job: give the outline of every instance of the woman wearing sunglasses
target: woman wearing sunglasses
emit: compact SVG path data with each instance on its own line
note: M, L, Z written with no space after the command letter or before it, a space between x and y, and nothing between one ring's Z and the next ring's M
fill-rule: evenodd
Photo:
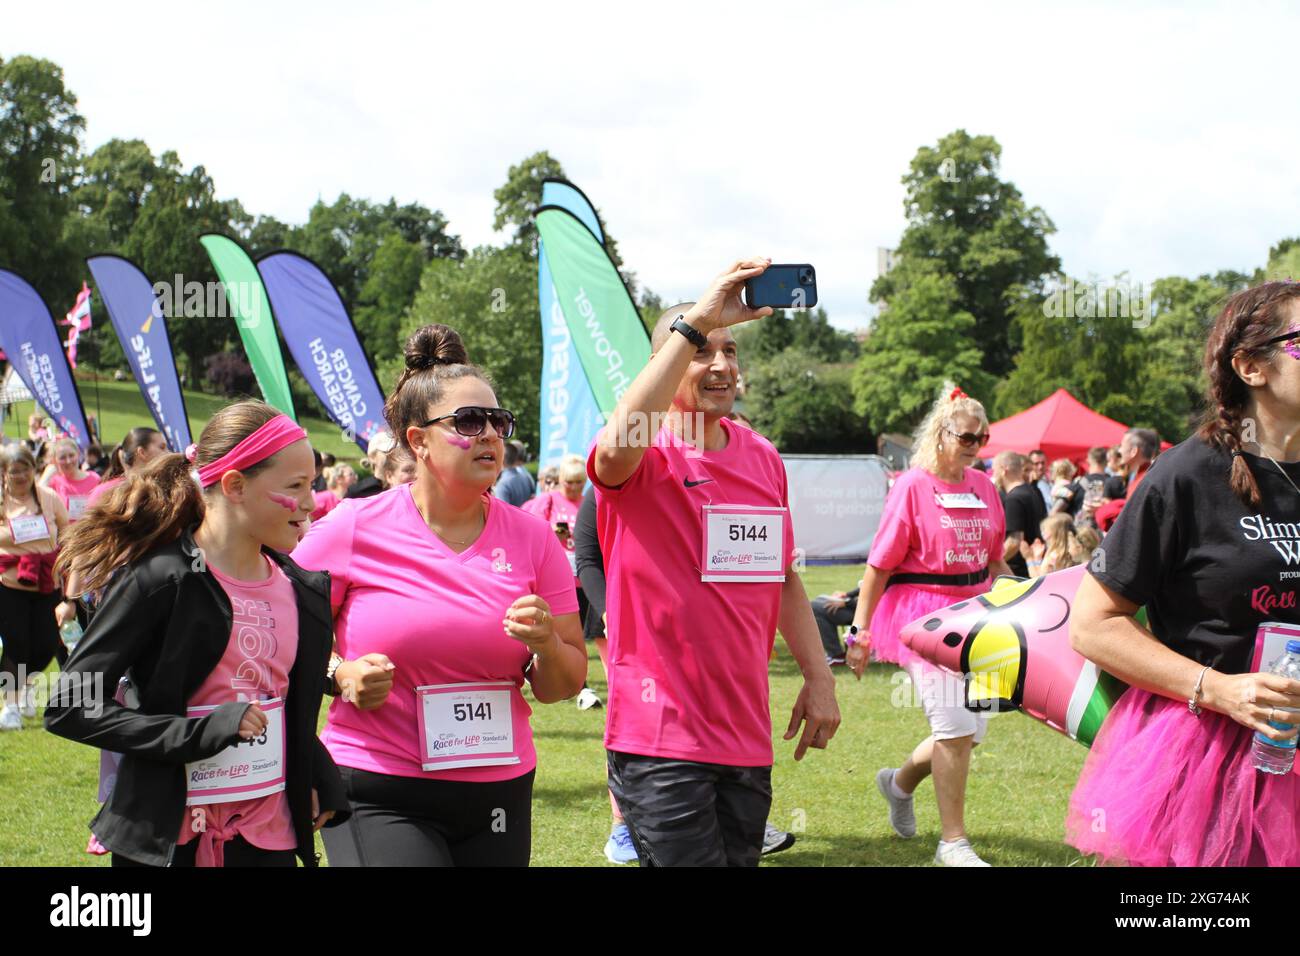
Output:
M984 737L987 717L965 710L963 680L917 657L899 642L900 628L924 615L988 590L991 578L1010 572L1002 558L1006 521L997 489L984 473L972 467L990 435L983 405L952 387L936 403L917 431L911 468L897 478L889 494L861 584L859 604L849 633L846 663L860 679L872 649L876 658L905 666L930 724L931 734L917 746L901 768L883 768L876 776L877 786L889 805L891 825L900 837L913 837L916 831L912 792L926 776L933 774L943 833L934 860L951 866L986 866L967 840L964 825L965 788L972 747Z
M416 331L406 343L406 367L384 409L389 428L416 462L416 478L367 499L346 499L311 529L292 556L304 567L331 572L337 655L330 668L336 694L322 737L343 774L355 815L325 843L331 865L528 865L531 847L531 798L536 758L522 685L528 679L535 699L545 703L573 697L583 685L587 668L571 568L559 541L546 525L489 496L515 424L451 328L435 324Z
M1086 657L1131 686L1114 704L1094 741L1071 799L1066 824L1067 842L1104 862L1144 866L1300 866L1300 776L1256 770L1253 741L1293 746L1300 715L1300 682L1265 672L1300 622L1296 601L1295 557L1300 512L1300 282L1271 282L1233 294L1210 330L1204 360L1208 386L1205 421L1197 433L1161 455L1123 509L1079 586L1070 622L1072 644ZM1144 605L1150 630L1134 618Z

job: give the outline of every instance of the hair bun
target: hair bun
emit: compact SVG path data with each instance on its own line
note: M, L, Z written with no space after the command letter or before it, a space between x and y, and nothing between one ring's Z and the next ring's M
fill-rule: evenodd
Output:
M412 371L423 371L438 365L469 364L468 356L460 335L452 328L439 324L432 324L420 328L409 337L405 345L405 367Z

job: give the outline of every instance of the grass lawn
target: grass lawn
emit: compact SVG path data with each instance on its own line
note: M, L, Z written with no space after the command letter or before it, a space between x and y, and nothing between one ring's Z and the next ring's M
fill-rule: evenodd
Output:
M157 426L133 377L118 383L101 372L98 384L100 432L107 447L120 442L131 428L141 426ZM362 455L359 445L344 440L341 429L326 419L307 417L300 413L297 420L308 431L312 445L318 451L331 453L341 460L348 460L355 466ZM184 393L187 413L194 441L215 412L233 400L225 397L187 389ZM36 409L33 401L14 404L4 422L5 435L22 438L27 436L27 418ZM89 373L83 378L79 370L77 385L87 416L96 416L96 386Z
M898 669L889 665L874 665L860 683L844 669L836 668L843 725L827 751L811 751L798 765L792 760L793 744L780 740L800 684L799 671L781 641L770 670L775 752L773 823L798 834L796 846L763 862L768 866L929 865L940 827L930 782L923 783L917 792L918 838L901 841L889 829L884 804L874 786L874 774L881 767L898 765L929 729L920 708L891 706ZM1081 857L1061 841L1067 801L1086 753L1082 746L1019 714L995 717L985 742L974 752L969 785L967 823L974 847L992 864L1003 866L1080 865ZM87 823L96 811L98 755L93 749L51 736L29 719L25 731L0 734L0 789L7 797L4 824L0 828L0 865L107 865L107 858L86 856ZM533 723L540 760L534 802L533 864L544 866L608 866L601 851L609 830L609 805L604 789L603 710L581 712L570 702L534 706ZM811 567L804 577L810 595L851 588L860 567ZM604 698L604 673L592 649L590 685Z

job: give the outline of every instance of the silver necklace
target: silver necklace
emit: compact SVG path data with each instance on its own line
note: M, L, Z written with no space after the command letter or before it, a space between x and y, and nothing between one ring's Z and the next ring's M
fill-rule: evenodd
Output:
M1260 452L1271 461L1283 476L1291 485L1298 495L1300 495L1300 489L1275 459L1264 451L1262 444L1259 444Z

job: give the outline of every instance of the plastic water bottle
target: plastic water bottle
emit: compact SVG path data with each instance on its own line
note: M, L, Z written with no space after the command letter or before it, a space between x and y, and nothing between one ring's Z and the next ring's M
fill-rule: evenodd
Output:
M1294 736L1287 740L1277 741L1271 739L1261 732L1255 732L1253 746L1255 768L1262 772L1280 775L1291 772L1296 754L1297 740ZM1300 640L1288 640L1286 646L1285 653L1276 659L1269 667L1267 672L1300 681ZM1291 730L1297 725L1278 721L1269 721L1270 726L1278 730ZM1300 712L1294 708L1275 707L1278 712Z
M65 646L70 653L75 649L83 634L83 629L75 617L60 627L60 636Z

